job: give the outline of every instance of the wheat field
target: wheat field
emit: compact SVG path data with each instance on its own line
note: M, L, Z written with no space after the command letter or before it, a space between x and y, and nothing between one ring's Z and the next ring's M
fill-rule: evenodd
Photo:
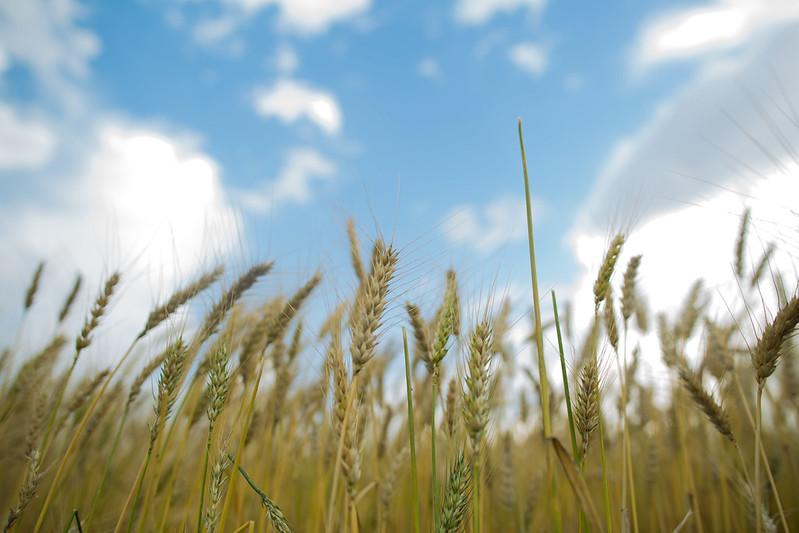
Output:
M508 342L511 319L509 302L482 302L478 314L464 309L457 270L441 271L437 305L428 309L392 290L404 256L392 242L356 234L354 223L347 228L355 289L320 323L309 323L306 312L326 289L324 272L316 273L292 293L272 295L252 305L242 298L271 273L273 262L259 263L233 278L221 265L185 282L166 301L155 304L124 353L108 355L104 371L86 372L80 364L112 313L124 312L125 271L109 274L89 309L78 309L76 295L87 290L78 277L58 316L85 315L81 331L38 331L39 346L31 353L17 352L12 342L0 358L1 500L7 510L4 531L422 532L653 531L787 531L799 529L799 383L793 334L799 319L798 281L771 268L772 247L760 258L744 257L750 216L742 212L737 246L729 252L741 299L722 303L729 311L722 320L706 311L717 294L697 282L677 315L648 309L636 278L642 255L620 264L626 236L621 232L610 239L593 287L593 300L569 302L593 310L594 319L586 331L573 331L567 312L559 314L556 293L538 289L529 184L525 164L532 299L525 303L534 330L528 341L538 366L521 369ZM196 328L184 327L173 318L192 298L217 294ZM19 286L25 313L34 306L49 266L43 263ZM639 361L661 359L666 374L656 381L642 379ZM660 349L646 352L634 339L657 334ZM520 372L527 376L521 394L509 384ZM402 320L386 322L387 308L401 308ZM297 379L300 368L311 365L314 379ZM748 305L753 299L777 302L765 309Z

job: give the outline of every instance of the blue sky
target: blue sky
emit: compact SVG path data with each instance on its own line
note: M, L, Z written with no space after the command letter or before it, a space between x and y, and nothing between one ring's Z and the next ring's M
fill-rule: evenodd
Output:
M187 276L218 258L241 266L254 258L276 258L279 266L278 287L292 287L321 264L336 294L351 289L344 229L347 216L355 217L364 244L379 231L395 239L407 258L402 288L429 302L443 270L453 263L476 293L495 285L524 302L527 276L524 219L516 119L523 117L536 205L539 261L543 283L579 299L612 232L625 229L642 252L659 258L641 271L653 285L653 303L669 308L695 276L723 278L729 262L726 251L751 189L794 174L796 126L791 110L799 84L790 52L799 46L799 10L792 1L721 0L701 2L566 2L539 0L464 0L387 2L379 0L243 0L167 1L11 0L0 6L0 223L0 249L8 259L0 287L22 293L21 282L40 258L59 265L51 289L65 288L78 268L95 283L110 268L127 268L133 272L129 295L143 310ZM686 271L667 284L654 281L679 270L671 245L693 248L709 266ZM763 212L773 214L779 194L760 188ZM778 236L774 220L764 215L762 244ZM5 317L19 314L13 297L0 307ZM657 232L667 219L670 232Z

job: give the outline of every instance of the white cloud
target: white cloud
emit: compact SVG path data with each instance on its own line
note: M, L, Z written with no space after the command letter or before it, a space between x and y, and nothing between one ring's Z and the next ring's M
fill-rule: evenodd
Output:
M515 66L524 72L538 78L546 71L548 64L548 54L546 48L531 42L522 42L511 47L508 51L508 58Z
M10 259L0 274L0 290L7 294L17 292L20 279L25 279L31 264L41 259L49 263L41 303L36 306L36 323L46 327L53 322L62 299L75 272L80 270L86 277L86 290L69 327L76 330L97 286L110 269L121 269L123 276L122 290L116 300L123 301L120 312L111 311L108 327L114 328L116 335L100 336L95 358L129 340L153 304L198 271L218 262L233 251L240 222L238 213L227 203L216 163L187 140L149 128L137 127L114 120L102 120L87 133L88 150L74 170L40 177L44 182L43 194L30 199L5 204L0 211L0 253ZM9 302L4 312L17 313L17 302Z
M309 148L295 148L289 151L283 166L276 179L255 190L240 191L238 196L242 205L249 210L259 214L267 213L278 207L289 204L300 205L308 203L312 196L312 185L316 182L329 181L333 179L337 168L333 163L313 149Z
M782 166L781 161L796 154L795 146L799 146L799 120L795 115L795 95L799 93L799 74L795 67L795 50L799 48L799 33L787 31L774 35L769 43L752 47L737 61L717 61L706 64L688 84L657 106L650 119L632 134L619 140L611 151L585 204L580 210L581 218L578 224L594 227L624 224L672 209L681 203L695 201L723 187L741 188L749 181Z
M283 44L278 47L271 61L272 64L277 71L283 75L287 76L293 74L298 67L300 62L299 57L295 50L290 45Z
M335 134L340 131L343 119L339 104L333 95L325 91L313 87L303 82L289 79L282 79L271 87L257 89L254 94L254 106L257 113L265 117L275 117L286 123L293 123L301 119L308 119L328 134Z
M283 30L295 33L310 35L324 33L334 24L356 19L366 14L371 4L371 0L219 0L224 9L219 19L204 19L195 29L195 35L206 44L224 39L233 33L241 26L265 10L275 8L278 13L278 24ZM203 41L202 37L212 37Z
M417 72L421 77L433 79L439 77L441 74L441 70L438 61L433 58L423 58L418 64L417 67Z
M195 25L192 30L194 38L200 43L206 45L211 45L220 42L236 31L239 21L234 16L223 16L219 18L211 18L202 20Z
M679 10L655 17L642 28L634 48L634 67L641 69L663 62L697 57L713 52L728 50L744 44L756 35L773 31L778 27L799 19L799 4L793 0L717 0L704 7Z
M466 246L481 254L487 254L504 245L523 240L526 234L526 209L523 199L511 196L497 198L483 206L462 205L451 210L445 218L442 225L442 230L445 237L451 243ZM536 221L540 220L542 212L542 204L535 198L533 208Z
M48 124L39 119L22 116L13 108L0 102L0 171L16 170L23 169L29 170L38 168L46 164L51 158L56 146L56 139Z
M542 11L546 4L546 0L457 0L455 7L455 16L458 21L464 24L471 25L483 24L492 18L497 15L510 13L524 8L534 14L538 14Z
M94 33L78 26L79 20L84 17L84 8L73 0L28 0L20 1L0 2L0 42L7 59L20 63L30 68L41 84L55 96L71 104L75 104L76 86L89 75L89 62L100 52L100 41Z

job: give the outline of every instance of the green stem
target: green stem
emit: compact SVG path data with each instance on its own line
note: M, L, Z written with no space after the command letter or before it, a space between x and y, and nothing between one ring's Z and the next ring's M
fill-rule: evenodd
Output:
M531 197L521 119L518 120L518 131L524 179L529 256L536 330L535 338L537 350L541 403L543 412L544 438L550 438L552 433L549 406L549 395L547 374L545 365L540 308L535 253Z
M762 411L762 399L763 385L759 382L757 388L756 402L755 425L756 436L755 440L754 463L754 476L753 497L755 501L755 510L756 532L761 533L762 529L761 493L760 488L760 461L761 439Z
M407 335L405 328L403 326L402 330L406 385L406 391L408 415L409 442L410 450L412 484L411 488L413 504L412 510L414 529L414 533L420 533L420 511L418 487L418 477L417 462L415 440L415 422L413 402L413 392L411 380L411 373L408 348Z
M204 493L207 479L208 465L211 445L212 441L213 426L212 423L209 427L203 464L202 480L201 484L199 508L198 512L197 533L201 533L202 529L202 520L204 501Z
M70 517L70 519L64 530L64 533L68 533L73 522L75 522L79 533L83 533L83 529L79 518L78 509L74 509Z
M554 317L557 336L559 353L564 391L566 405L569 425L571 445L575 463L579 463L579 453L577 445L576 434L574 423L571 399L563 346L556 295L554 291L551 292Z
M434 526L433 533L438 533L439 529L438 502L438 491L436 461L436 425L435 414L438 396L438 391L440 375L438 365L433 369L432 384L432 393L431 424L431 481L432 503L432 510Z

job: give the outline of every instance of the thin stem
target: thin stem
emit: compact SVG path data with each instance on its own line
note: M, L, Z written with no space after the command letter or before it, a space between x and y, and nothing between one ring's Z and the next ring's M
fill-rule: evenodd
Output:
M531 198L521 119L518 120L518 131L524 179L525 197L528 235L528 244L535 323L535 338L537 350L541 402L543 414L544 438L550 438L552 433L549 406L549 390L544 355L542 328L536 265Z
M402 329L406 384L406 391L408 415L409 443L410 450L412 485L411 487L412 497L412 510L414 529L414 533L420 533L420 512L418 486L418 477L417 462L415 440L415 422L413 402L413 393L408 349L407 334L404 326Z
M438 502L438 490L436 460L436 425L435 414L438 397L438 388L440 376L438 365L433 369L432 384L432 393L431 424L431 481L432 503L432 509L434 528L434 533L438 533L439 529Z
M756 532L762 533L762 513L761 508L762 504L760 490L760 462L761 440L762 410L762 396L763 388L762 383L759 382L757 387L755 421L755 429L756 435L755 441L754 464L754 476L753 497L755 501L755 510Z
M63 533L69 533L72 523L75 522L79 533L83 533L82 525L80 521L78 509L74 509L71 515L70 514L70 519L65 528Z
M576 434L574 423L571 399L566 365L557 303L555 291L551 292L554 318L558 344L559 353L562 375L563 386L568 418L571 444L574 459L575 463L579 463L579 453L577 445Z
M198 514L197 529L196 528L197 533L201 533L202 529L202 521L204 501L204 496L207 478L208 466L210 452L212 440L213 425L210 425L209 427L205 451L205 455L203 463L202 479L200 493L200 498Z

